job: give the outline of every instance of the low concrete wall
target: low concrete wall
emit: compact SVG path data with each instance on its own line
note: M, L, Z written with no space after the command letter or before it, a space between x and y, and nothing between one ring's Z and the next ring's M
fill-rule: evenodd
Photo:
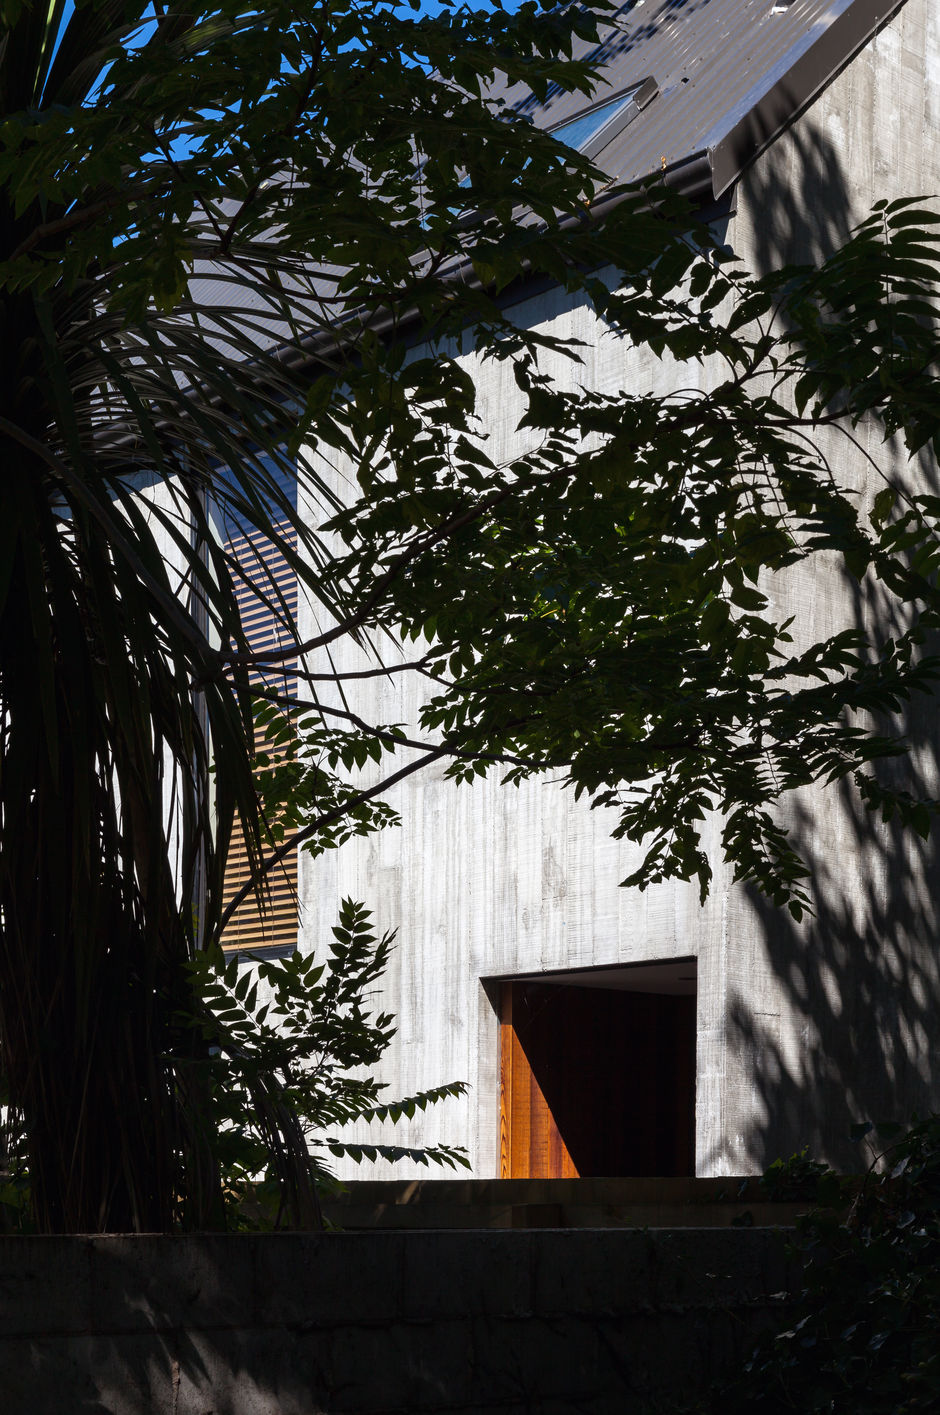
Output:
M759 1226L789 1226L810 1207L810 1203L770 1201L759 1179L752 1177L712 1178L650 1178L360 1180L347 1184L342 1193L324 1199L324 1213L335 1226L344 1230L378 1228L653 1228Z
M5 1415L332 1415L414 1415L418 1412L618 1415L675 1414L713 1379L736 1368L761 1326L784 1317L787 1276L780 1232L756 1229L384 1232L176 1237L0 1238L0 1405Z

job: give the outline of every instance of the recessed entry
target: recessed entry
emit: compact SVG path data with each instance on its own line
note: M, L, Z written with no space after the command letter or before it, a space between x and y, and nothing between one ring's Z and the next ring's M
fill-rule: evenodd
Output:
M694 1175L696 961L686 959L494 980L488 987L500 1016L500 1174L507 1178Z

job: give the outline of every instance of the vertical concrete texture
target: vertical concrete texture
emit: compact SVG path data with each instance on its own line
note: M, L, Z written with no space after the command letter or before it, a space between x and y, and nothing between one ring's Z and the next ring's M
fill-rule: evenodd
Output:
M699 1162L703 1174L762 1164L805 1145L845 1169L865 1166L871 1155L848 1138L853 1120L903 1120L940 1105L940 1074L935 1061L940 1043L940 951L937 947L940 885L936 846L866 814L847 787L803 793L790 804L785 817L812 867L816 918L798 925L741 890L730 891L726 934L700 953ZM878 200L940 195L940 14L930 0L910 0L741 182L729 241L752 269L763 270L826 256L839 247ZM859 585L834 564L819 563L814 574L795 575L779 592L780 614L792 615L808 641L847 627L874 626L885 636L902 627L871 577ZM885 443L881 427L867 420L848 438L836 435L824 445L836 481L857 493L861 511L868 511L887 473L913 490L938 492L936 460L928 455L910 461L899 442ZM917 702L901 724L914 746L911 768L885 762L878 774L921 795L939 794L937 700ZM892 732L899 724L887 719L878 726Z
M410 1415L420 1412L619 1415L670 1415L735 1370L763 1327L786 1322L788 1278L779 1230L444 1232L186 1237L0 1238L0 1406L6 1415Z
M431 767L389 793L403 825L301 865L302 947L325 950L340 897L363 899L381 927L398 929L398 942L380 1002L397 1015L399 1029L382 1074L392 1096L462 1078L472 1086L468 1096L399 1126L394 1140L414 1145L442 1139L467 1144L476 1178L498 1174L498 1043L496 1014L482 980L502 976L694 956L698 957L697 1174L750 1173L804 1145L846 1169L868 1162L847 1136L852 1120L907 1117L940 1101L932 1059L939 1043L938 908L940 873L934 847L874 821L840 788L805 793L789 807L789 821L813 866L817 919L802 926L776 916L718 868L711 897L702 908L692 887L662 884L642 893L617 887L636 862L635 850L608 837L613 822L542 781L504 789L496 778L456 789ZM933 0L912 0L763 156L741 183L726 238L750 266L762 269L832 251L876 200L940 191L940 16ZM517 305L518 322L585 341L583 366L545 359L560 383L660 391L708 385L712 371L658 360L609 335L578 302L555 289ZM857 622L889 624L876 584L850 584L836 565L821 564L774 589L779 609L814 639ZM935 491L936 467L926 461L909 466L874 426L862 425L856 439L828 445L835 475L869 504L882 481L868 460ZM519 446L518 396L501 369L469 358L492 458L504 458ZM401 673L357 687L355 709L374 723L415 723L421 689ZM912 713L906 726L917 746L911 787L937 793L935 701ZM331 660L347 670L376 660L345 644ZM328 468L338 490L351 483L351 468L339 457ZM420 1175L420 1169L378 1167L370 1176ZM376 646L386 663L401 651L390 638ZM314 611L308 608L303 632L316 632Z

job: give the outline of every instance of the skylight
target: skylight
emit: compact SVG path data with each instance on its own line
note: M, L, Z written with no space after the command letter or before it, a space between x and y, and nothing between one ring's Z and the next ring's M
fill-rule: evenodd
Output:
M645 77L614 98L548 130L549 135L564 145L581 153L590 161L628 126L659 93L658 83L654 77ZM448 207L452 217L460 218L469 214L471 207ZM470 174L466 173L458 182L458 188L470 188L472 184ZM516 112L523 112L530 103L531 95L524 105L517 105ZM427 219L423 214L420 220L422 226L427 226Z
M592 158L645 108L659 92L656 79L648 77L632 87L629 91L550 130L551 136L563 144Z
M580 151L595 134L632 101L632 93L613 100L552 130L550 135L567 146Z

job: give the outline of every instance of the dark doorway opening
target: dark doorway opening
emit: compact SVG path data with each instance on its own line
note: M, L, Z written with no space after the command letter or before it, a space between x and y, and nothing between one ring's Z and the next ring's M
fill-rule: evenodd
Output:
M501 1172L504 1177L692 1176L694 1172L695 1040L696 983L694 959L676 962L503 981L498 985L501 1025Z

